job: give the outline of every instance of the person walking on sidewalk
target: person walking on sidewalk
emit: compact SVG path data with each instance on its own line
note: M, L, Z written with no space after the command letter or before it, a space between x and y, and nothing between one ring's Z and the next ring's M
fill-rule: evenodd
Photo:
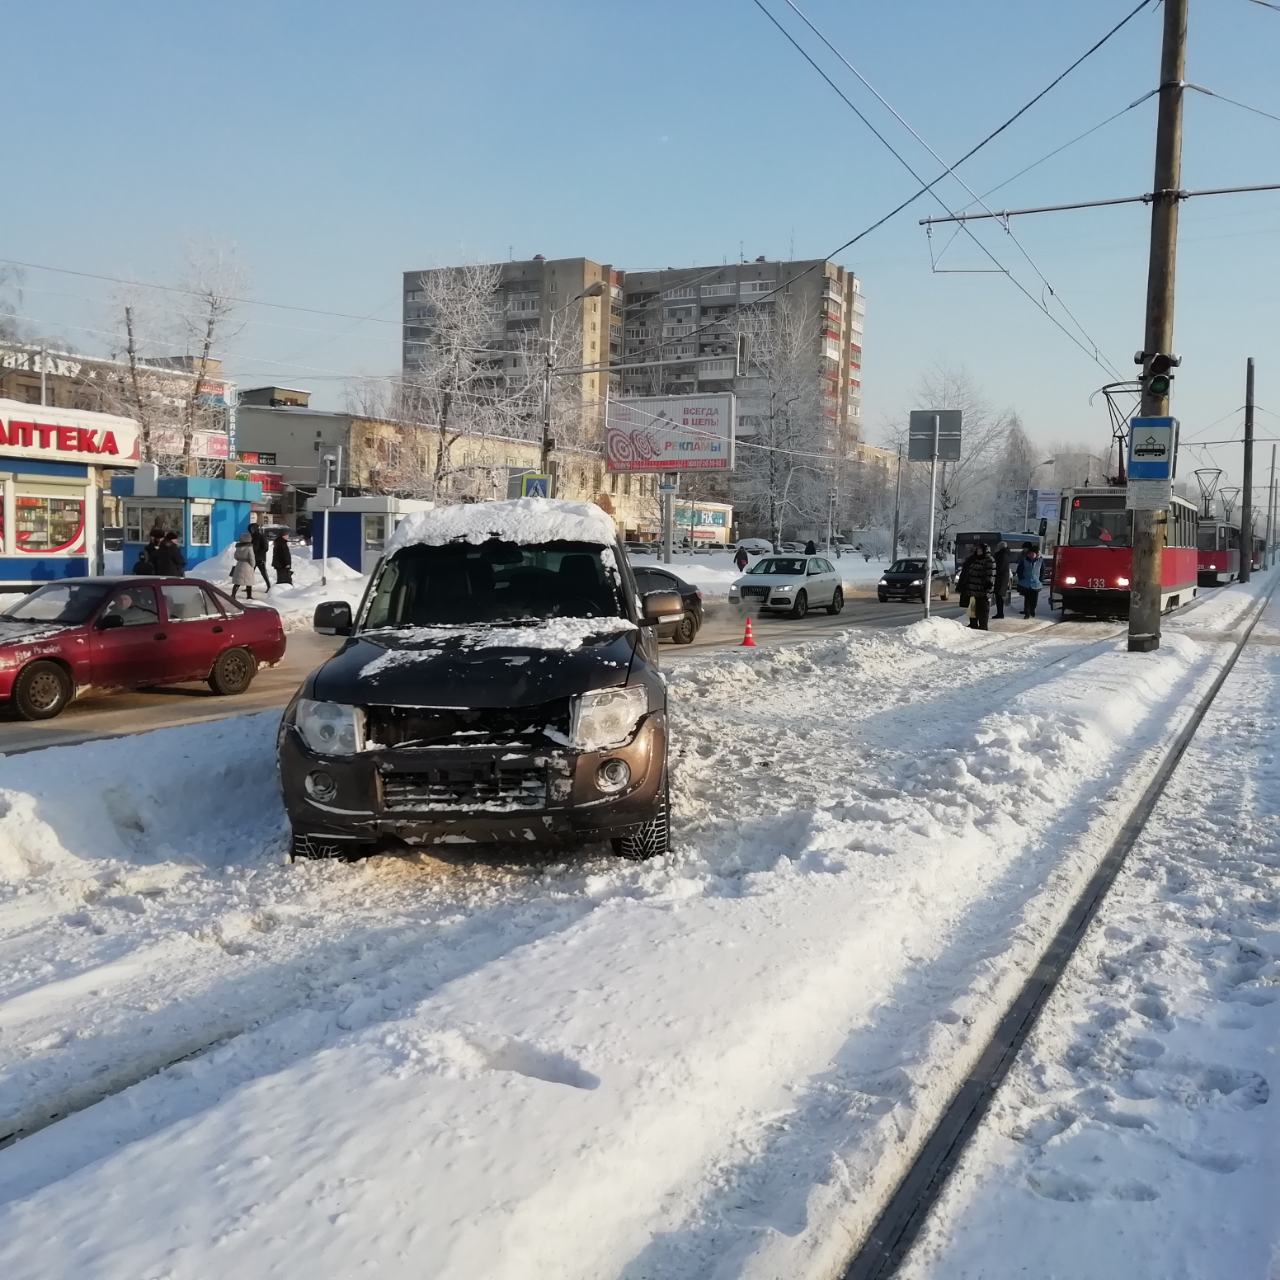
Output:
M232 595L233 600L241 588L245 589L247 599L252 599L256 572L255 557L252 536L248 531L240 536L234 551L233 563L231 571Z
M1038 598L1043 585L1042 576L1043 562L1034 544L1026 543L1017 566L1017 584L1024 601L1023 618L1035 618Z
M268 593L271 587L271 581L268 575L267 566L269 546L266 534L257 523L250 523L248 530L250 536L256 570L261 573Z
M1010 552L1007 542L1002 539L996 545L994 557L996 569L996 580L994 594L994 601L997 619L1003 619L1005 615L1005 603L1010 591Z
M962 604L967 600L970 607L970 628L985 630L989 629L991 595L996 585L996 564L987 543L981 542L963 563L958 584Z
M291 553L286 532L282 530L277 534L272 546L272 565L275 570L277 585L292 585L292 562Z
M739 572L745 572L749 562L749 555L744 547L739 547L735 557L734 562Z

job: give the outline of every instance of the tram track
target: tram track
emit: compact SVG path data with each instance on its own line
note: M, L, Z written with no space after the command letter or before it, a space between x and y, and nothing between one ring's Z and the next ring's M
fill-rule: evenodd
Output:
M904 1261L993 1102L1000 1087L1088 931L1127 858L1142 835L1150 817L1280 586L1277 580L1244 618L1229 656L1174 739L1058 929L1029 970L1029 974L932 1127L843 1270L840 1280L890 1280Z

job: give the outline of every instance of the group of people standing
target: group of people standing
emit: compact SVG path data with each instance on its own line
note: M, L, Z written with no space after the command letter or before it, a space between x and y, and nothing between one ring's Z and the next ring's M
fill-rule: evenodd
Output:
M184 577L186 565L186 559L178 540L178 534L173 531L165 531L157 527L151 530L148 542L142 549L133 567L133 573L137 575L172 577Z
M996 607L996 619L1004 618L1005 601L1010 589L1011 552L1007 543L1001 539L996 545L994 556L988 543L980 542L962 564L957 583L961 606L969 610L969 626L974 629L988 630L992 602ZM1024 602L1022 618L1034 618L1042 585L1042 561L1035 543L1024 543L1022 554L1015 567L1015 582Z
M278 586L292 584L292 558L286 530L280 530L274 539L270 539L257 523L251 523L238 540L233 555L231 578L233 599L243 587L247 599L251 600L258 573L263 577L266 591L270 591L272 584L267 567L269 553Z

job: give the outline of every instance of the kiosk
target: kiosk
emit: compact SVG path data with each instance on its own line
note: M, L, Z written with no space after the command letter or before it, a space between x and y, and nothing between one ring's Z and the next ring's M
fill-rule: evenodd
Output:
M101 499L106 472L138 466L140 443L138 424L132 419L94 412L59 409L0 398L0 591L25 591L54 579L84 576L101 570Z
M111 494L123 500L124 539L122 565L126 573L131 571L154 528L176 532L188 566L215 557L233 543L246 530L263 498L262 486L255 482L196 476L157 476L149 465L134 476L116 476L111 483Z
M344 497L322 487L315 498L308 500L306 509L312 520L311 537L313 559L337 558L362 574L369 574L382 556L387 541L404 516L430 510L435 504L429 501L382 496ZM327 515L327 539L325 530Z

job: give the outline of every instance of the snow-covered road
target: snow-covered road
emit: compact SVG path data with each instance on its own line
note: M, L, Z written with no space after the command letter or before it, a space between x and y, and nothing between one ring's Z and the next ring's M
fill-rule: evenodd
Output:
M1249 593L1229 591L1175 623L1158 655L1126 656L1111 629L1075 623L1031 636L980 635L941 619L892 635L854 632L792 648L707 655L674 673L676 852L656 865L620 864L598 853L563 863L500 855L485 864L379 858L363 865L286 865L268 715L0 761L0 1134L54 1122L0 1153L0 1269L6 1277L280 1275L651 1277L825 1274L846 1255L1099 854L1192 697L1212 680Z
M902 1272L904 1280L989 1280L1089 1276L1094 1280L1263 1279L1280 1273L1280 1127L1274 1094L1280 1078L1280 604L1273 602L1173 777L1145 830Z

